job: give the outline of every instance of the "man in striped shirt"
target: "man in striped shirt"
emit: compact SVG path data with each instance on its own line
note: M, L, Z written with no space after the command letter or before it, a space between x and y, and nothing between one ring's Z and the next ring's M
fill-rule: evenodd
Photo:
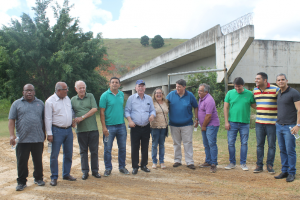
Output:
M275 124L277 119L277 96L279 89L277 86L272 85L267 82L268 78L267 74L263 72L258 72L255 79L256 87L253 92L254 92L254 97L256 101L256 129L257 151L257 163L256 169L252 172L257 173L264 171L263 170L264 146L266 138L267 136L268 146L268 151L266 165L267 163L267 169L270 174L274 174L275 172L273 166L275 156L276 148L276 128Z

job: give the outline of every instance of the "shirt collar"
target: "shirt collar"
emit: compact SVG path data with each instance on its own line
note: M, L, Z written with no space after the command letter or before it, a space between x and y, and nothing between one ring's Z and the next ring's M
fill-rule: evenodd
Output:
M200 98L200 101L203 101L211 94L207 93L208 94L204 96L206 97Z
M120 90L119 89L117 94L112 93L112 91L110 89L109 87L108 92L115 95L119 94Z
M83 99L88 97L87 96L86 94L88 93L85 93L85 97L84 95ZM77 93L77 99L81 99L78 95Z
M286 93L289 91L290 87L289 85L288 88L282 93L281 92L281 89L280 91L281 95L282 94Z
M140 98L140 97L137 92L136 94L135 92L136 98ZM144 93L143 99L145 99L145 95Z
M55 92L54 95L55 101L58 101L60 99Z
M268 81L267 83L267 88L271 87L270 86L270 83ZM261 89L259 87L256 88Z
M24 97L23 95L21 98L21 101L27 101ZM33 98L35 98L32 102L36 100L36 97Z
M183 96L187 96L188 94L186 89L185 92ZM175 90L175 95L176 93L179 97L179 93L178 95L177 90Z

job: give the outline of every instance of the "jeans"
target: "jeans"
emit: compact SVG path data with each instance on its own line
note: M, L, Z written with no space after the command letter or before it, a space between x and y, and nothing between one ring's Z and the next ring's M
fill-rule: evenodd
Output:
M104 152L104 159L105 169L108 170L112 170L112 164L111 162L112 158L111 153L113 145L114 138L116 137L118 146L118 155L119 169L121 169L125 168L126 164L125 165L126 157L126 147L127 133L125 124L120 124L116 125L108 125L106 126L109 131L109 137L108 142L104 142L104 136L103 134Z
M264 149L265 141L267 136L268 146L267 160L266 163L267 165L271 165L273 168L274 158L275 160L276 144L276 126L272 124L262 124L256 123L256 131L257 151L257 162L256 164L261 167L263 167Z
M73 142L73 136L72 129L71 127L67 129L63 129L52 126L53 139L52 146L52 150L50 158L50 165L51 175L51 179L57 179L58 177L58 158L60 150L61 144L63 148L63 177L66 177L70 175L71 168L72 164Z
M246 164L247 155L248 145L248 141L250 124L235 122L229 122L230 124L230 130L227 131L228 145L229 155L229 159L230 163L236 164L235 151L236 151L235 146L236 139L238 131L240 134L241 147L240 152L240 164Z
M281 125L276 123L276 132L278 139L278 143L280 151L281 162L282 166L281 170L283 173L288 172L288 174L296 175L296 161L297 160L295 148L296 146L296 140L294 136L290 133L289 127L294 127L295 125L296 124L290 125Z
M95 131L81 132L77 133L77 137L80 149L81 163L81 168L83 173L87 173L89 172L88 153L88 149L90 149L91 161L91 169L92 173L98 173L99 168L98 161L98 154L99 138L99 134L98 130L93 130Z
M28 175L28 162L30 155L31 154L34 167L33 177L34 177L36 181L39 180L43 180L43 171L42 156L44 147L44 143L42 142L38 142L40 143L21 143L17 144L16 148L17 166L18 176L17 180L18 184L26 184Z
M165 141L165 136L167 129L165 128L160 129L154 128L153 127L151 132L152 138L152 156L153 164L157 164L157 147L159 143L159 160L160 164L163 163L164 163L164 159L165 149L164 145Z
M150 135L150 124L147 125L143 127L136 125L137 126L131 128L131 152L132 164L132 168L139 168L139 151L141 145L141 161L140 166L145 167L143 166L147 166L148 162L148 151Z
M207 126L206 129L206 131L202 131L203 144L205 148L206 159L205 160L206 163L211 164L217 165L218 164L217 159L218 154L217 139L217 135L219 128L219 126Z

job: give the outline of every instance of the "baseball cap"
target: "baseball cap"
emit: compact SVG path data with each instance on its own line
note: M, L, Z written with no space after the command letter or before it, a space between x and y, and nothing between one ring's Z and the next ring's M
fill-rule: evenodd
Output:
M145 82L142 80L137 80L136 83L138 85L142 84L145 85Z

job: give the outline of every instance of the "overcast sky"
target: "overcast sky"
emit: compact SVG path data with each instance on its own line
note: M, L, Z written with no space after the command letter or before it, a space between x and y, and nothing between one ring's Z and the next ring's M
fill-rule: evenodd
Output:
M254 16L255 38L258 39L279 40L300 41L300 0L195 0L70 0L70 4L74 4L74 8L71 11L71 17L79 17L80 25L84 32L93 31L95 37L97 32L102 32L104 38L139 38L145 34L151 38L158 34L165 38L176 38L189 39L197 35L218 24L222 26L248 13L252 12ZM35 0L2 0L0 8L0 24L7 25L12 17L19 19L23 12L28 14L32 17L34 17L31 7L35 6ZM50 20L51 25L55 24L51 4L47 11L47 15ZM57 0L62 6L63 0Z

